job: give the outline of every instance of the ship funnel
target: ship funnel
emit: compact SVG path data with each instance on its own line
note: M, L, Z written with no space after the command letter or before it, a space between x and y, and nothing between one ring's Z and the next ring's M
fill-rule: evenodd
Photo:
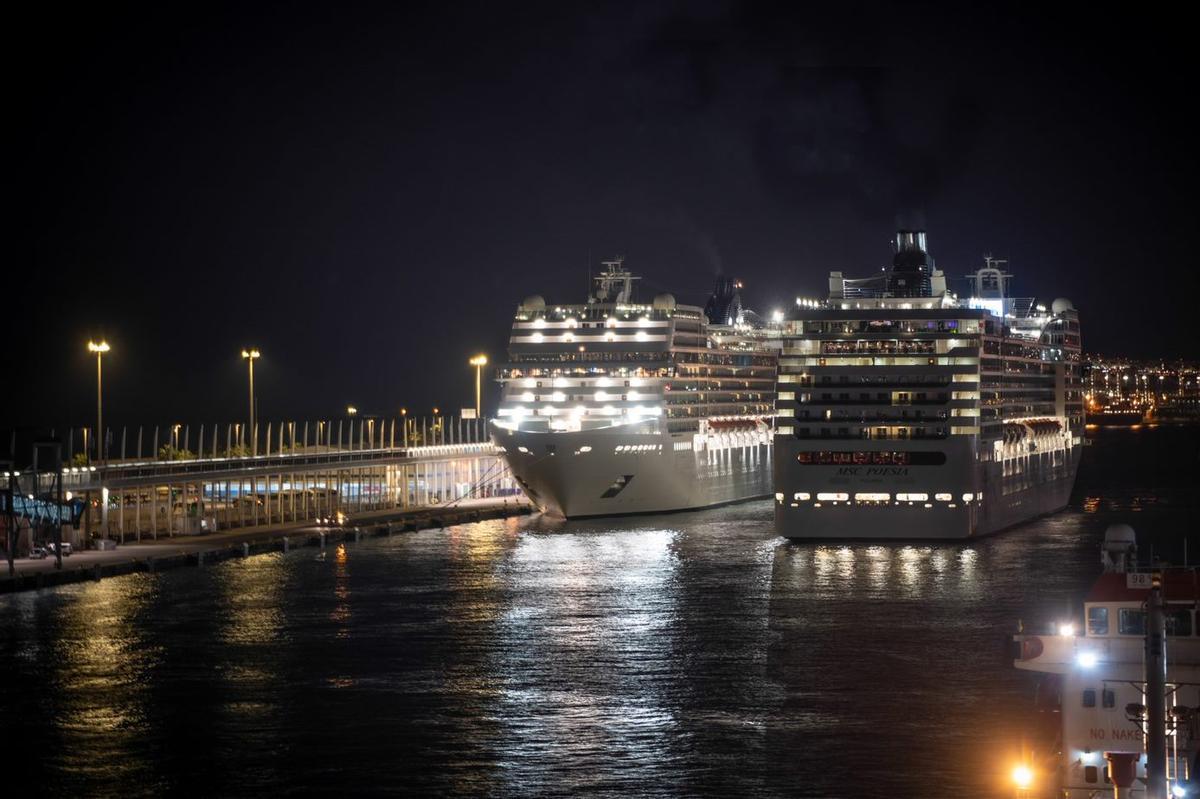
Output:
M918 251L922 253L926 253L926 231L921 231L899 230L896 235L895 248L898 254L905 251Z
M1124 572L1136 563L1137 548L1136 543L1136 534L1131 526L1124 524L1113 524L1107 528L1101 550L1101 561L1105 572Z
M893 297L923 297L932 295L931 278L935 268L934 259L928 254L926 232L919 230L898 230L895 239L895 254L893 258L893 268L888 280L888 288Z
M743 311L740 295L741 283L733 279L722 275L717 278L714 289L705 306L704 312L710 324L719 325L734 325L740 322Z

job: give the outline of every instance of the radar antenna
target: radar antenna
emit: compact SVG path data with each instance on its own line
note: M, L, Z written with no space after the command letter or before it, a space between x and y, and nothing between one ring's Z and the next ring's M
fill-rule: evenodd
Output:
M601 303L626 304L631 301L632 295L633 281L640 279L623 267L624 256L617 256L601 262L602 272L594 278L596 285L592 298L592 302Z

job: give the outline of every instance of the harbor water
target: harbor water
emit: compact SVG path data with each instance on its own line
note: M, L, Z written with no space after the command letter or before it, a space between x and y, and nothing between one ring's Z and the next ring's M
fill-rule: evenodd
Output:
M1092 430L1071 509L986 539L961 544L792 545L773 535L771 502L748 503L706 512L564 523L538 517L476 523L332 548L265 555L200 568L116 578L0 598L0 737L8 786L46 795L210 795L312 794L911 797L1012 796L1008 780L1032 703L1032 678L1012 668L1005 642L1021 618L1028 625L1067 617L1099 570L1098 544L1106 525L1121 520L1137 528L1144 551L1182 561L1186 535L1190 559L1200 561L1196 480L1200 434L1194 427Z

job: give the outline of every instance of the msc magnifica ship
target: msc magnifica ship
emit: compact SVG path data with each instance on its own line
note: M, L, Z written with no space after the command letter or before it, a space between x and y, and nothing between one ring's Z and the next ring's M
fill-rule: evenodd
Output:
M509 361L498 373L503 393L492 439L500 446L516 480L540 509L567 518L683 510L770 496L773 405L779 330L757 322L757 316L741 309L736 284L723 278L706 308L678 304L671 294L659 294L648 304L633 300L635 276L618 259L605 263L585 304L548 305L540 295L526 298L517 309L509 343Z
M801 302L784 329L778 381L775 459L775 516L777 532L791 539L822 538L964 538L993 532L1066 506L1077 472L1084 427L1078 314L1069 301L1057 298L1047 307L1033 299L1012 297L1003 261L987 258L984 267L969 277L970 290L960 299L928 254L924 231L898 232L892 268L871 279L852 280L831 272L827 300Z

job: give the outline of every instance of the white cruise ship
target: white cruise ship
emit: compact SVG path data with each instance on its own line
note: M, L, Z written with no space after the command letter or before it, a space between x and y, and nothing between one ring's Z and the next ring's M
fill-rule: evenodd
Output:
M771 495L774 387L778 350L777 329L757 322L754 314L741 310L736 284L723 278L707 308L677 304L671 294L658 294L650 304L633 301L634 275L617 259L605 262L590 297L583 304L549 305L539 295L526 298L517 309L509 343L509 362L498 371L503 393L493 435L524 492L544 511L569 518L672 511L701 508Z
M865 280L850 280L833 271L827 300L802 301L784 328L778 383L775 477L776 531L790 539L959 539L994 532L1067 505L1079 462L1084 424L1078 315L1069 300L1056 299L1048 307L1032 299L1009 296L1011 276L1002 270L1004 262L987 258L985 267L970 275L968 296L958 297L927 252L924 231L902 231L897 234L892 268Z

